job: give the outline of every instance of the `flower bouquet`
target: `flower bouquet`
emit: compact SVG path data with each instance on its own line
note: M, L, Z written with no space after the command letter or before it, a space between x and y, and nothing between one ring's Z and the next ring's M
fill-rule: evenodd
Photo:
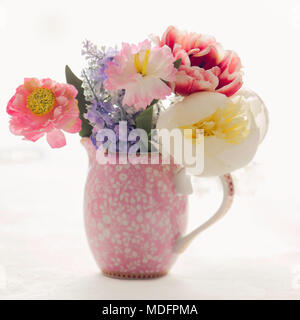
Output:
M213 37L195 33L182 32L170 25L161 37L153 36L136 45L125 43L119 48L100 48L88 41L84 41L82 52L88 64L79 78L66 66L66 84L61 84L49 79L26 78L7 105L7 111L10 116L10 130L14 134L23 136L25 140L36 141L45 135L51 148L61 148L67 143L63 131L80 134L82 143L87 150L90 163L84 198L85 225L90 248L99 267L105 275L121 278L152 278L166 274L174 263L179 253L183 251L194 237L215 222L229 210L234 194L234 188L230 172L247 165L252 159L267 130L268 118L264 103L254 92L243 88L241 61L235 52L224 49ZM185 235L188 207L188 194L192 193L191 176L220 176L224 193L223 202L214 216L190 233Z

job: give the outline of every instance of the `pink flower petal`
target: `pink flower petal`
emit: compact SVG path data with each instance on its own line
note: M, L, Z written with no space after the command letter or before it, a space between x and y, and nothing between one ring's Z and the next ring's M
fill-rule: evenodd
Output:
M153 99L163 99L167 96L171 94L171 88L162 81L160 79L148 77L144 77L142 80L137 83L132 85L132 87L128 87L125 93L123 100L123 105L134 106L138 110L147 108L146 106L150 105Z
M66 106L68 104L69 100L64 96L58 96L60 97L56 97L56 101L59 106Z
M73 120L71 121L62 129L65 131L69 133L76 133L80 131L81 129L81 119L79 118L75 119L71 119Z
M51 91L55 89L56 83L56 82L48 78L44 79L42 79L41 82L41 86L50 90L51 90Z
M181 65L186 65L190 66L191 65L190 61L189 56L186 51L182 49L180 45L176 44L174 47L173 52L173 54L175 58L175 60L181 59Z
M79 132L81 130L81 126L78 124L81 123L81 122L79 118L79 111L77 103L77 99L73 101L69 102L69 105L65 107L67 108L61 107L57 107L54 112L54 117L53 124L57 129L61 129L68 132L73 133Z
M217 91L224 94L228 96L232 95L240 89L243 83L242 78L241 63L240 59L236 53L232 51L227 51L226 56L219 65L220 69L221 69L221 73L219 77L220 82L217 88Z
M148 39L137 45L122 44L122 50L115 56L114 61L108 63L107 68L105 72L108 78L105 82L105 88L110 91L113 91L125 89L125 95L123 99L123 105L128 104L126 105L134 107L137 109L144 109L155 99L162 99L171 93L171 88L164 82L170 82L175 81L177 70L174 66L174 62L175 60L169 47L155 47L151 49L151 44ZM146 63L145 71L137 70L135 63L135 58L138 53L140 61L144 61L147 50L149 54Z
M201 68L195 67L181 66L176 76L175 92L182 95L189 95L195 92L202 91L214 91L218 84L218 78L216 74L218 73L218 69L214 68L210 70L205 70Z
M187 95L192 93L196 90L203 91L217 91L225 94L229 96L236 92L242 84L242 76L240 59L237 54L232 51L225 51L219 43L213 37L195 33L182 32L171 26L164 33L160 41L160 47L165 45L169 46L176 60L180 57L183 60L181 66L187 66L196 67L201 69L205 69L208 73L202 73L198 77L195 72L183 70L179 71L176 78L176 82L172 86L178 94ZM217 83L215 77L219 78Z
M219 56L219 54L216 47L214 46L209 46L199 52L195 54L190 56L191 65L194 66L198 66L207 70L210 69L218 64Z
M70 96L71 97L76 98L78 93L77 89L72 85L68 85L67 89L68 93Z
M30 93L35 89L40 87L40 81L38 79L34 78L25 78L24 81L24 88Z
M8 103L7 108L7 113L10 115L14 115L18 114L19 110L25 107L24 97L21 95L17 94L13 96ZM15 105L15 101L17 102Z
M216 91L225 95L228 97L232 96L235 93L241 88L243 83L241 74L231 82L225 86L222 87L216 90Z
M161 48L157 47L152 49L150 55L149 61L147 67L147 76L149 75L150 77L164 80L165 81L175 81L177 70L178 69L174 68L174 64L175 60L169 47L165 46Z
M25 133L24 135L24 139L27 140L29 140L33 142L37 141L39 139L44 136L45 132L28 132L30 133Z
M66 145L66 141L64 133L60 130L55 128L48 132L47 133L47 141L49 145L53 148L60 148Z
M50 79L45 79L39 80L35 78L25 78L24 83L16 89L16 94L9 100L7 107L7 113L11 115L10 124L10 129L13 134L24 136L25 139L35 141L47 133L47 140L50 145L55 148L64 146L66 144L64 135L60 130L62 129L73 134L81 130L81 121L79 118L79 111L75 95L77 95L77 90L72 86L68 84L59 84ZM27 106L27 100L28 96L35 88L46 88L52 91L55 96L55 105L51 111L42 115L35 115Z
M173 49L174 45L178 42L180 35L179 31L173 26L169 26L163 35L161 41L161 46L166 45L172 49Z

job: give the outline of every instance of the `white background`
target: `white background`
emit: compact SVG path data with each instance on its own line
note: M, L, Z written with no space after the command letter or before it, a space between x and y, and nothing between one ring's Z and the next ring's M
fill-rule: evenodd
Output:
M232 299L300 298L300 216L299 169L300 159L299 146L300 106L299 102L300 4L299 0L203 1L155 1L32 1L1 0L0 8L0 200L0 299L134 299ZM243 60L245 85L261 95L270 111L270 129L253 162L247 167L234 173L237 195L230 213L218 224L202 234L182 255L167 277L150 281L122 281L105 278L99 272L88 249L83 227L82 208L83 189L87 171L87 157L77 135L68 135L66 148L51 151L43 139L35 143L25 142L9 133L6 103L25 77L48 77L64 83L64 67L67 63L78 75L85 62L81 55L81 40L89 39L99 45L114 45L123 42L139 42L152 33L160 35L170 23L187 30L211 34L228 49L234 49ZM191 198L190 228L202 222L217 208L221 193L216 179L201 179L196 182L196 195Z

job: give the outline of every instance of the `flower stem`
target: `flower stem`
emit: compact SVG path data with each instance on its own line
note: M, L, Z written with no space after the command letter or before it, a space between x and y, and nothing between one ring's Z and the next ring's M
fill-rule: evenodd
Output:
M91 91L97 102L97 103L99 102L97 97L91 84L84 70L83 69L83 74L89 86Z

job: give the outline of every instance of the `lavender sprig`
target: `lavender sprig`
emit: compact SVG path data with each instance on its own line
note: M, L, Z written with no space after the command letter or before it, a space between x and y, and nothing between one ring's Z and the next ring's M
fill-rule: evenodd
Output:
M119 140L119 121L127 121L127 136L129 135L130 131L136 128L135 118L140 113L131 108L123 107L122 102L125 92L123 89L115 92L108 92L104 87L104 82L107 78L105 72L108 62L112 61L117 52L116 49L103 47L99 50L96 45L87 40L83 44L82 54L84 55L89 65L82 71L84 93L86 100L90 103L87 112L84 116L91 124L93 128L90 138L97 149L102 143L96 139L101 136L101 129L107 128L115 131L117 139L117 151L121 151L124 146L124 142ZM127 145L128 149L133 143L128 141Z

